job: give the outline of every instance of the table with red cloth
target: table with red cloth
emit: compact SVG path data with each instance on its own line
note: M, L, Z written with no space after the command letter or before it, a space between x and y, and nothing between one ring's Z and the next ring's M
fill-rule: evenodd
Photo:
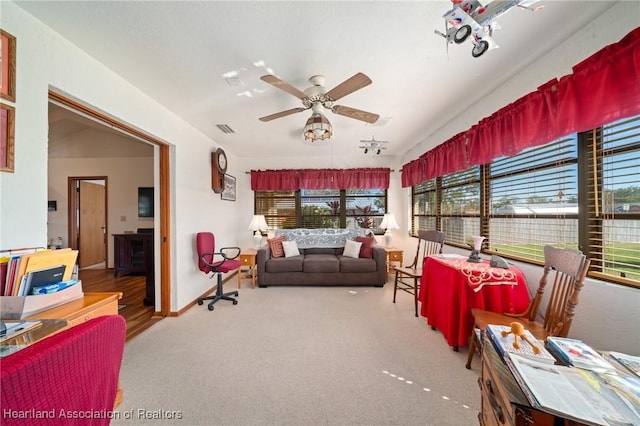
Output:
M530 298L523 273L517 268L511 265L508 269L491 267L488 260L478 263L468 262L466 256L450 255L431 255L424 260L418 300L422 303L420 312L431 327L441 331L449 344L455 350L460 346L467 345L474 325L474 320L471 312L472 307L502 313L520 313L527 309Z

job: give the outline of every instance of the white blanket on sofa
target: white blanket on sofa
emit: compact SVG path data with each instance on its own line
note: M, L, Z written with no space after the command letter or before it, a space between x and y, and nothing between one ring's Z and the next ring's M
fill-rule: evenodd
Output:
M354 240L358 236L364 236L367 230L363 228L351 229L338 229L330 228L308 229L299 228L295 229L278 229L275 236L285 236L287 241L296 241L298 248L335 248L344 247L347 239Z

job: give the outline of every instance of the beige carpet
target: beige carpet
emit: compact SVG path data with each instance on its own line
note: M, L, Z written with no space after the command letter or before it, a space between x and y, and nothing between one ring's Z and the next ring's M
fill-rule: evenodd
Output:
M241 288L238 306L221 300L212 312L205 306L196 306L180 317L164 319L127 344L121 373L124 402L117 408L112 424L227 425L476 425L480 402L478 383L479 361L474 360L474 370L465 370L466 348L457 353L450 349L440 332L431 330L425 319L414 317L412 296L400 293L396 305L392 303L393 286L388 283L384 288L300 287ZM236 282L232 280L225 291L231 290Z

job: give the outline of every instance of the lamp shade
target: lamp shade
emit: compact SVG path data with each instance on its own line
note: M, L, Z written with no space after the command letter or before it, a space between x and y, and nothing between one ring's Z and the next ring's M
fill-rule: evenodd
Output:
M388 214L385 214L382 221L380 225L380 228L387 230L388 229L399 229L399 225L398 225L396 220L394 214L390 213L386 213Z
M264 215L254 215L248 229L254 231L267 231L269 228L266 222L265 217Z
M312 141L319 140L323 140L332 137L332 127L330 123L326 117L322 114L318 112L314 112L311 116L307 121L303 131L304 137L305 139L309 139Z

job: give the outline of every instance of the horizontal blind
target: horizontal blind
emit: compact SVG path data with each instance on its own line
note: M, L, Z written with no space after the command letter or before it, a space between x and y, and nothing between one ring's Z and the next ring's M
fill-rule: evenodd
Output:
M475 166L466 170L446 175L441 178L441 210L442 230L445 234L445 241L452 244L465 245L469 243L472 236L480 234L480 166Z
M380 224L387 209L386 190L382 189L348 189L345 195L346 213L346 228L357 228L378 229Z
M592 262L591 273L622 282L629 282L636 285L640 284L640 117L634 117L606 125L587 134L588 153L591 159L588 176L589 194L588 198L589 214L588 227L589 241L588 254Z
M489 203L490 214L489 225L490 242L489 247L491 251L519 258L542 262L544 245L578 248L578 196L577 139L576 135L571 135L543 146L526 150L518 155L496 159L490 166Z
M340 190L312 190L304 189L300 191L301 195L301 199L300 203L301 209L300 220L301 218L300 228L340 228Z
M437 224L437 220L438 206L436 188L436 178L419 184L412 187L412 215L411 232L413 236L417 236L419 230L423 230L438 229Z
M295 191L256 191L254 194L255 209L255 214L260 214L264 215L267 223L270 228L277 228L284 229L296 228L296 195Z

